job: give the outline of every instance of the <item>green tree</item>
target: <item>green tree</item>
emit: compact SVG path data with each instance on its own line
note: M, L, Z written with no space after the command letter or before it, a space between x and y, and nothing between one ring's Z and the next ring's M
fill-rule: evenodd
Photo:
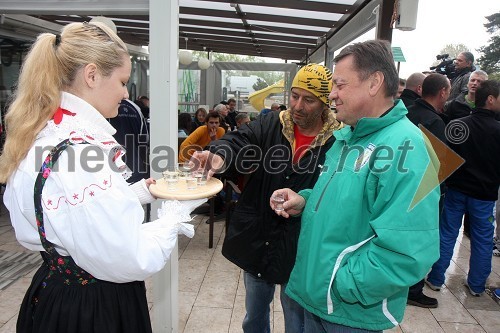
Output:
M477 50L482 54L477 62L482 70L486 71L489 75L489 78L499 80L500 78L500 37L497 32L500 31L500 12L499 12L486 17L489 22L483 25L486 27L488 33L493 34L493 35L489 40L489 44L481 47Z
M263 87L259 89L264 88L277 82L284 78L284 72L257 71L227 70L226 73L226 78L227 82L225 84L227 87L229 84L231 76L246 76L255 75L261 78L259 85ZM217 53L212 53L212 60L219 62L265 62L262 58L254 56L246 56L233 54ZM207 52L203 51L193 51L193 59L198 59L201 57L207 57Z
M263 71L262 71L258 71L251 73L261 78L269 85L271 85L283 79L284 79L284 72Z
M218 53L212 53L212 60L219 62L265 62L262 58L254 56L246 56L234 54ZM227 82L225 84L227 87L229 84L231 76L249 76L253 74L246 71L236 70L226 70L226 78ZM198 59L201 57L207 57L207 51L193 51L193 58ZM262 78L267 81L265 77Z
M470 51L470 50L466 45L462 44L446 44L440 51L440 55L444 54L448 54L450 58L455 59L461 52ZM433 67L441 62L441 60L435 60L433 64Z

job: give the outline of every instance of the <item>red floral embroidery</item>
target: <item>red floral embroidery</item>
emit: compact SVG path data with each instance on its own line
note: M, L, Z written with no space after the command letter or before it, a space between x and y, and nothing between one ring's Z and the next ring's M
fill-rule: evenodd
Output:
M43 173L42 177L46 179L47 179L51 172L51 169L50 168L46 168L43 172Z
M44 204L44 209L49 210L57 210L61 202L64 202L72 206L75 206L85 201L86 197L90 196L91 197L95 196L95 190L106 191L112 187L112 176L110 175L108 180L103 181L104 186L96 184L91 184L87 186L83 189L82 193L75 193L71 196L67 197L65 196L61 196L57 198L42 200L43 206Z
M64 260L62 258L58 258L58 260L57 260L59 265L63 265L64 264Z

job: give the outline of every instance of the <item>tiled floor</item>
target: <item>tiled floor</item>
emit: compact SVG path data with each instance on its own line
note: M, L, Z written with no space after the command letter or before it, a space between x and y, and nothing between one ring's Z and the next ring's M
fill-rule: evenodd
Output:
M190 333L231 333L242 332L241 325L245 312L244 307L244 289L241 270L230 263L221 255L224 222L215 222L215 235L214 244L218 245L213 249L208 249L208 226L204 215L193 220L196 225L196 234L192 240L182 236L179 240L179 332ZM496 333L500 332L500 306L497 301L491 298L491 293L478 297L471 296L463 284L465 273L468 269L469 243L468 238L460 238L457 243L452 265L449 270L445 288L438 293L425 288L425 293L439 299L439 307L435 309L425 309L409 306L406 311L404 319L400 326L385 332L423 333L433 332L485 332ZM26 272L28 266L33 263L34 256L17 244L5 208L1 206L0 223L0 333L15 333L15 324L20 303L29 284L33 271ZM283 316L277 290L272 307L272 333L284 333ZM493 270L487 283L491 288L500 287L500 258L493 257ZM149 300L154 290L151 281L147 281ZM2 267L11 267L3 270Z

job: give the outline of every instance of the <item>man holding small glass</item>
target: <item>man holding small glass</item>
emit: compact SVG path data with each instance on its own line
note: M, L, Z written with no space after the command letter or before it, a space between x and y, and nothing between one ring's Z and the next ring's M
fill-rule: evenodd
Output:
M275 214L268 204L271 194L278 188L287 187L297 190L312 187L318 178L325 160L325 153L334 143L333 131L342 127L330 109L328 98L332 86L331 71L322 65L310 64L300 69L292 82L290 97L290 109L279 112L272 112L262 116L235 131L229 132L222 138L209 144L206 151L194 153L191 161L205 167L211 175L216 172L226 175L243 174L249 177L232 214L221 253L229 260L244 270L244 280L246 291L246 314L242 326L245 333L254 332L263 333L270 332L270 311L269 306L273 299L276 283L281 285L281 302L284 314L286 333L303 332L303 309L294 301L283 293L295 260L298 238L300 230L300 217L287 219Z

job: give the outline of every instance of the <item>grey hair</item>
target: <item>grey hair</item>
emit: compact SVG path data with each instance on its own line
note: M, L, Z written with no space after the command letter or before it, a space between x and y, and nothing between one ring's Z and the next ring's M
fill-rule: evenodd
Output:
M480 75L480 76L484 77L485 80L489 79L488 78L488 74L484 71L479 69L474 71L470 74L469 79L470 82L470 76L471 78L472 74Z
M226 109L227 108L226 105L222 104L219 104L215 106L214 111L216 112L220 112L222 109Z

